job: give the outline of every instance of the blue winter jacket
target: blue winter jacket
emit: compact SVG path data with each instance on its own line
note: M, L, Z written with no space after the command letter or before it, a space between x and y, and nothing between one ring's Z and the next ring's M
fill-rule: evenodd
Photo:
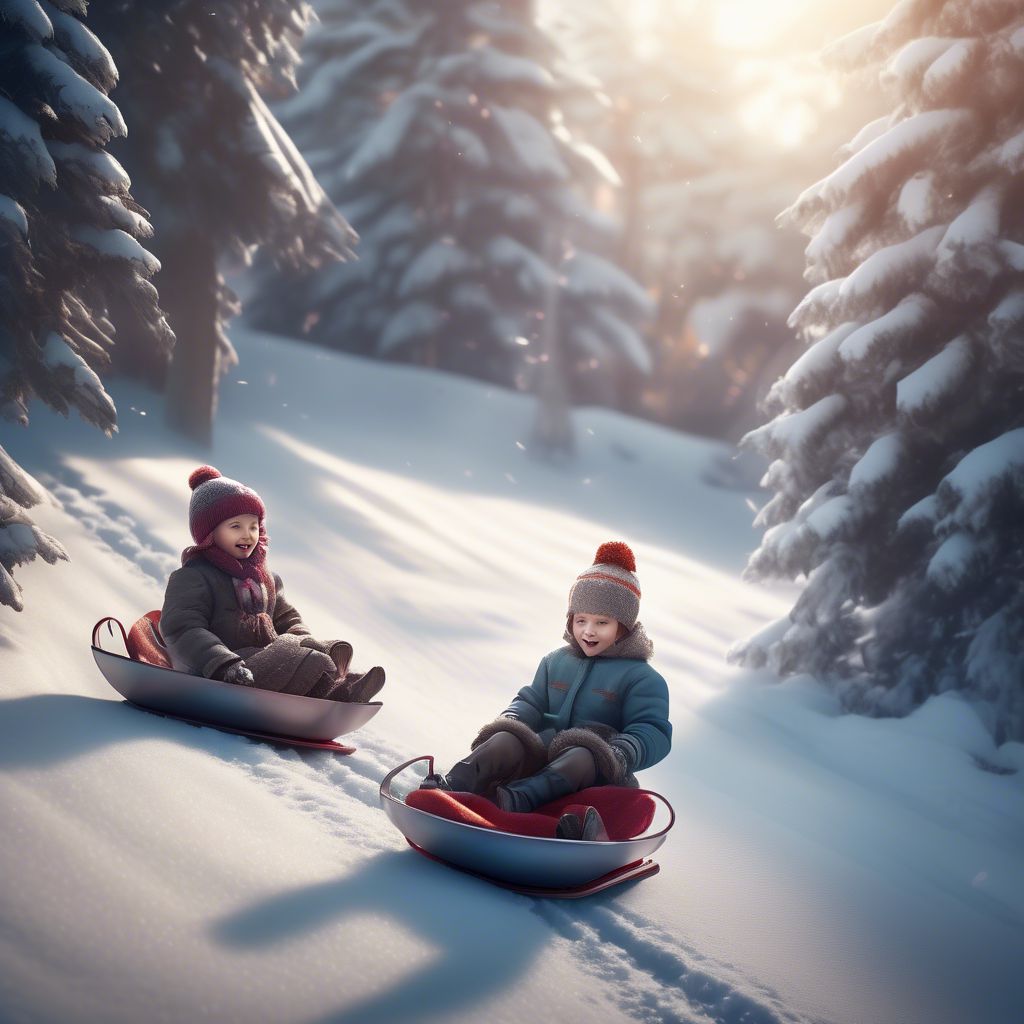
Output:
M647 768L662 760L670 752L672 727L668 719L669 701L668 688L664 678L641 657L615 656L615 648L623 648L626 653L637 648L628 637L611 649L612 654L589 657L567 645L542 658L532 683L522 688L503 714L517 717L549 743L556 733L568 728L598 724L610 728L618 740L629 746L634 755L633 771Z

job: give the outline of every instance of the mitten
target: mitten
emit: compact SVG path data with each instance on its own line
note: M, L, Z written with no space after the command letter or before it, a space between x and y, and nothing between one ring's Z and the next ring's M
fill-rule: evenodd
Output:
M250 669L248 669L243 661L239 661L231 664L221 675L223 681L234 684L248 686L253 686L255 682L253 674Z

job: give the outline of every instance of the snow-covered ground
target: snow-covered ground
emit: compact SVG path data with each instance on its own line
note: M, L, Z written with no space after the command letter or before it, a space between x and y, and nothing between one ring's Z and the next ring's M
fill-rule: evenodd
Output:
M163 429L160 399L133 384L114 385L122 432L113 440L37 408L29 432L6 430L3 445L59 499L33 516L68 547L73 563L19 568L27 609L0 615L0 1022L240 1021L247 1022L562 1021L713 1021L722 1024L1012 1024L1024 1002L1024 747L995 748L969 705L947 694L901 722L844 717L811 679L780 684L724 665L726 647L786 611L791 592L742 585L738 575L755 540L747 495L702 482L716 447L605 411L577 410L578 459L560 468L530 457L531 399L438 374L364 362L236 330L242 365L224 385L213 451L192 448ZM377 783L391 766L422 753L450 763L560 641L566 590L602 540L631 542L644 592L641 615L671 688L675 741L671 756L641 778L673 802L680 820L659 856L659 876L582 902L547 902L507 893L434 865L409 851L377 806ZM269 508L270 562L315 633L352 639L359 665L387 665L384 710L356 736L353 757L290 752L147 715L124 705L95 669L88 644L92 623L108 613L127 621L161 603L163 583L186 541L187 473L204 461L258 489Z

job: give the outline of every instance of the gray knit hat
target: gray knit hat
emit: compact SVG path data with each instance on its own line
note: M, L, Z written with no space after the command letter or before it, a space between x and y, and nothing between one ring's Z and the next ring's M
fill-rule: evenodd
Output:
M597 549L593 565L578 576L569 593L568 611L569 615L581 613L599 615L607 615L617 620L628 629L632 629L638 617L641 592L638 579L635 574L636 565L632 550L624 542L606 542Z
M213 466L200 466L190 474L189 482L192 492L189 508L189 526L194 540L198 545L222 522L231 517L243 514L255 514L262 525L265 517L265 507L258 494L238 481L224 477Z

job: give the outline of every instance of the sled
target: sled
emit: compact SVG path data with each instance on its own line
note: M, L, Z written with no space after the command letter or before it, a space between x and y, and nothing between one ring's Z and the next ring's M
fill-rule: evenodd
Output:
M616 841L591 842L518 834L456 821L407 804L406 797L417 788L424 775L407 771L421 762L427 762L426 775L435 771L432 755L414 758L393 769L381 782L379 794L382 808L413 849L430 859L503 888L533 896L564 899L585 897L626 882L655 875L660 866L649 857L661 846L675 822L674 810L665 798L651 791L637 790L630 792L649 797L660 803L652 828L638 837Z
M282 746L328 750L338 754L352 754L356 748L337 742L335 738L355 731L372 719L382 707L382 702L348 703L258 689L196 676L172 669L159 633L159 611L153 611L139 619L127 634L118 619L106 616L93 627L92 650L96 664L107 681L130 704L146 711L197 726L204 726ZM100 635L103 626L112 638L116 626L126 653L122 655L101 648Z

